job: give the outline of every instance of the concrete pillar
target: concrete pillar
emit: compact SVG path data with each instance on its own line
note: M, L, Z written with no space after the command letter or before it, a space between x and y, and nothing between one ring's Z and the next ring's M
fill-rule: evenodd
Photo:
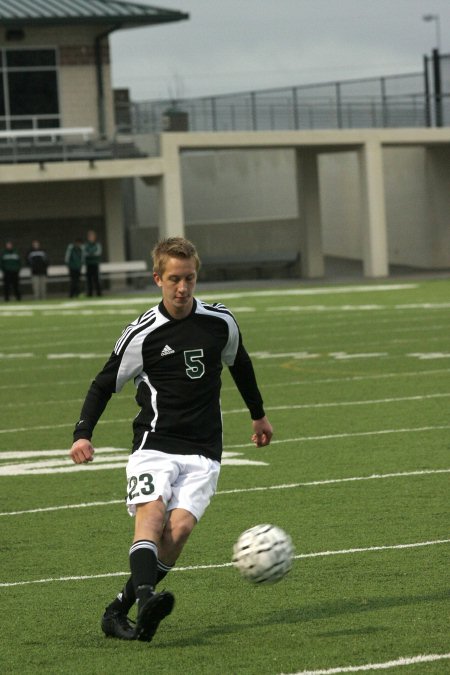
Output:
M301 228L301 275L306 278L324 277L324 261L321 226L318 153L308 150L300 150L296 152L297 184L299 213Z
M388 260L386 214L382 147L379 141L371 139L366 141L359 152L360 170L360 188L362 212L362 240L364 277L385 277L389 274Z
M185 236L185 232L181 172L181 160L179 147L176 141L176 134L167 133L161 135L161 153L163 161L164 172L159 182L159 234L160 238L164 238L174 236Z

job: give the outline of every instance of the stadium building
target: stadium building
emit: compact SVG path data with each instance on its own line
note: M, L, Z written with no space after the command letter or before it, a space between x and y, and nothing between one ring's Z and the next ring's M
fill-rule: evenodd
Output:
M203 278L227 278L288 275L316 278L326 275L326 259L335 258L356 263L358 273L367 277L387 277L394 266L437 270L450 266L450 127L281 129L271 131L218 129L189 131L189 119L183 109L159 110L163 128L134 123L126 91L112 92L108 38L116 30L187 20L187 13L114 0L63 0L57 4L46 0L25 3L18 0L0 1L0 197L1 201L0 238L12 238L23 255L36 237L47 250L53 264L62 264L67 244L94 228L105 245L105 260L116 264L149 257L151 246L159 236L185 234L196 242L204 263ZM253 104L251 117L256 123L257 109Z
M66 246L77 237L85 238L88 229L95 229L106 246L106 260L123 261L127 256L124 226L122 188L123 179L131 177L150 178L161 169L131 142L116 135L108 40L113 31L143 26L155 26L189 18L184 13L125 2L102 0L60 0L56 3L45 0L8 0L0 2L0 204L0 239L12 238L22 254L28 250L32 239L38 238L47 250L52 263L63 263Z

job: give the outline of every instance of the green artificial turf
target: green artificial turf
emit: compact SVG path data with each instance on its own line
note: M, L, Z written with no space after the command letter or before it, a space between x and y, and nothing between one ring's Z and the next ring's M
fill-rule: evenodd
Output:
M450 455L450 280L433 281L332 286L294 284L288 289L218 290L197 295L225 302L237 318L253 360L268 416L275 429L273 443L263 450L252 447L250 418L228 372L224 371L222 398L226 459L241 460L236 466L224 462L218 492L165 585L177 596L174 612L163 622L152 644L105 639L100 629L100 615L126 579L133 522L125 510L125 458L131 442L131 422L136 412L132 384L111 401L93 437L98 451L94 464L77 469L68 458L72 430L89 384L108 357L123 327L156 300L156 294L78 302L10 303L1 307L0 400L2 415L0 434L0 592L3 628L0 643L1 673L160 673L170 675L277 675L391 663L393 673L442 674L450 672L449 659L400 665L399 659L449 654ZM294 540L296 557L290 574L277 585L256 587L241 579L230 563L233 543L245 528L268 521L285 529Z

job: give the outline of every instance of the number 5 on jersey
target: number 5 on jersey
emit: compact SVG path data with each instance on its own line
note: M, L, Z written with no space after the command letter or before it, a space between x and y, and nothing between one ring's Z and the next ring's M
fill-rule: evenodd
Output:
M189 378L194 379L199 379L204 375L205 371L205 366L202 360L204 354L203 349L197 349L195 350L188 350L184 352L184 356L186 367L186 372Z

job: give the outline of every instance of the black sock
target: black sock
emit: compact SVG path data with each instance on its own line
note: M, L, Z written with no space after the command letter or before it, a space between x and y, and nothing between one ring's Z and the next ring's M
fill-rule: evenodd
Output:
M122 592L122 604L125 612L128 613L128 612L135 602L136 598L132 577L130 576L126 583Z
M122 590L108 607L108 609L120 611L122 613L128 614L129 611L136 601L136 595L133 582L131 575L127 581ZM167 565L158 560L157 565L157 570L156 585L164 578L173 567L174 566Z
M131 547L129 556L132 582L137 597L137 589L142 586L149 586L154 588L156 584L157 568L157 546L153 541L147 540L140 540L133 543Z
M132 577L130 576L122 590L110 604L106 609L116 611L127 614L135 602L136 599L134 587L132 581Z
M173 567L173 565L167 565L159 560L158 559L157 568L157 573L156 584L158 584L170 571Z

